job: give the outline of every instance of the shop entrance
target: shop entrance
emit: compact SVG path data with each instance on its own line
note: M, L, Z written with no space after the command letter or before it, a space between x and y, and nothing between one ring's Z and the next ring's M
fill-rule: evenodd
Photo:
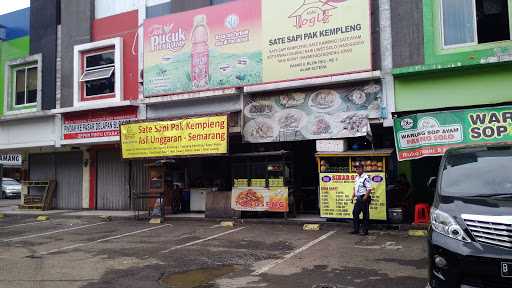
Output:
M228 158L219 156L217 157L203 157L181 158L164 159L156 161L148 166L148 185L150 193L165 193L165 203L166 215L176 214L191 213L204 217L206 212L219 214L211 217L232 217L230 207L226 207L226 197L230 196L231 187L230 178L230 168ZM154 206L154 199L151 203L147 203L150 207Z
M435 192L435 181L430 181L432 177L437 177L440 163L442 157L439 156L435 157L427 157L419 159L412 160L411 165L412 176L411 178L413 190L412 196L415 203L425 203L432 204L434 198Z

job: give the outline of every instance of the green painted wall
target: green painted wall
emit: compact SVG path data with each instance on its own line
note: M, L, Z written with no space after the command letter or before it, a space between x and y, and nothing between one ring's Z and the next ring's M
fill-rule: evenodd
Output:
M503 64L494 66L482 66L477 70L464 70L413 75L407 77L395 79L395 90L396 112L406 111L421 110L450 107L492 104L512 101L512 64Z
M455 68L459 69L461 67L470 66L509 61L512 56L512 41L503 41L491 43L480 44L469 46L453 48L443 48L442 44L440 6L440 0L423 0L424 55L425 60L423 65L404 67L394 69L392 73L398 76L405 74L429 71L434 70L449 70ZM512 15L512 0L508 0L509 14ZM510 21L511 29L512 31L512 21Z
M4 114L4 100L5 82L4 84L5 65L8 61L16 59L25 57L29 55L29 37L27 36L4 42L0 42L0 116Z

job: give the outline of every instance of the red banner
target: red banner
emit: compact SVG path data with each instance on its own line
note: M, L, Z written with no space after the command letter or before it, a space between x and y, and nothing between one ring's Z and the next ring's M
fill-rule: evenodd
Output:
M64 116L63 126L62 128L64 140L77 139L84 139L108 137L119 136L119 129L120 125L137 119L137 107L123 107L123 108L99 110L94 110L75 113Z

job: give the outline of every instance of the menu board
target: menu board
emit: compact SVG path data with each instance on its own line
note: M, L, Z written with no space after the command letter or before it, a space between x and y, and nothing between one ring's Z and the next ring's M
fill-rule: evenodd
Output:
M355 179L357 174L351 173L320 173L320 203L321 217L330 218L353 218L352 213L354 205L352 201ZM370 219L375 220L387 220L386 207L386 188L385 173L372 173L368 174L372 182L372 201L370 207Z

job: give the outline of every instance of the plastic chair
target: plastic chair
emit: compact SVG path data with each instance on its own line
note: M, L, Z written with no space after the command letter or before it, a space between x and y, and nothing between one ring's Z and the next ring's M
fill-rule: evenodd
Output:
M423 203L419 203L415 205L415 211L414 224L429 224L430 222L430 206L427 204Z

